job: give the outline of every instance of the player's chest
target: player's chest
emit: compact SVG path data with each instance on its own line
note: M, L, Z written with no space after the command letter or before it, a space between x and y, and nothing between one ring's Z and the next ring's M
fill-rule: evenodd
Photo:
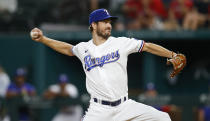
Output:
M106 64L114 63L118 61L121 57L121 55L122 53L120 48L115 48L109 47L111 48L90 48L86 50L85 49L85 53L83 57L83 60L85 67L88 71L92 69L93 68L98 67L102 67Z
M107 45L96 47L98 46L92 46L94 45L90 46L86 46L83 51L84 51L83 57L85 58L86 56L90 56L96 58L104 58L104 56L108 56L107 57L122 53L120 46L110 42L111 43L105 44Z

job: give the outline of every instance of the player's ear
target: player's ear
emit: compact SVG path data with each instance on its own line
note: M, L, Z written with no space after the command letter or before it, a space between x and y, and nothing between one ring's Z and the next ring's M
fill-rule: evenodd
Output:
M96 29L97 25L96 21L95 23L94 21L91 25L94 31Z

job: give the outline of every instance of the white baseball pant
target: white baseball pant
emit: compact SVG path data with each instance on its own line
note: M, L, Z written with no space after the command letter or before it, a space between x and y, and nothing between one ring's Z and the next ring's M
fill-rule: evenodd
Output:
M84 117L82 120L83 121L171 121L171 120L168 114L164 112L162 112L152 107L135 101L130 99L124 102L117 106L109 106L100 104L95 102L91 99L89 108Z

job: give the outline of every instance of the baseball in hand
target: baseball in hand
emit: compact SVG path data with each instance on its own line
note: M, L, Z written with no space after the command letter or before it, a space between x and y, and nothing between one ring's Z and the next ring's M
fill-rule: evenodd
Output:
M37 32L33 32L33 30L30 34L32 38L37 39L35 38L39 38L39 33Z

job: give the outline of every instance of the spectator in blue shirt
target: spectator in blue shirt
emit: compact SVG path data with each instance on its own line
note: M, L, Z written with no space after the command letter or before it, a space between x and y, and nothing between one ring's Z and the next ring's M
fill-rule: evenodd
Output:
M210 107L208 106L206 106L199 109L198 117L198 121L210 121Z
M9 86L7 90L6 97L9 98L19 96L35 96L36 94L36 92L34 86L33 86L30 84L25 82L26 78L26 70L23 68L18 68L15 75L15 82L12 82Z
M35 87L30 84L25 82L26 80L26 74L27 74L25 69L23 68L18 68L16 71L15 75L14 82L11 83L8 87L6 94L6 98L8 99L12 99L18 97L22 97L23 101L29 101L30 97L35 96L36 94ZM20 121L28 121L30 120L30 116L29 109L27 106L28 105L20 105L22 106L18 106L18 116ZM12 116L11 117L12 119Z

